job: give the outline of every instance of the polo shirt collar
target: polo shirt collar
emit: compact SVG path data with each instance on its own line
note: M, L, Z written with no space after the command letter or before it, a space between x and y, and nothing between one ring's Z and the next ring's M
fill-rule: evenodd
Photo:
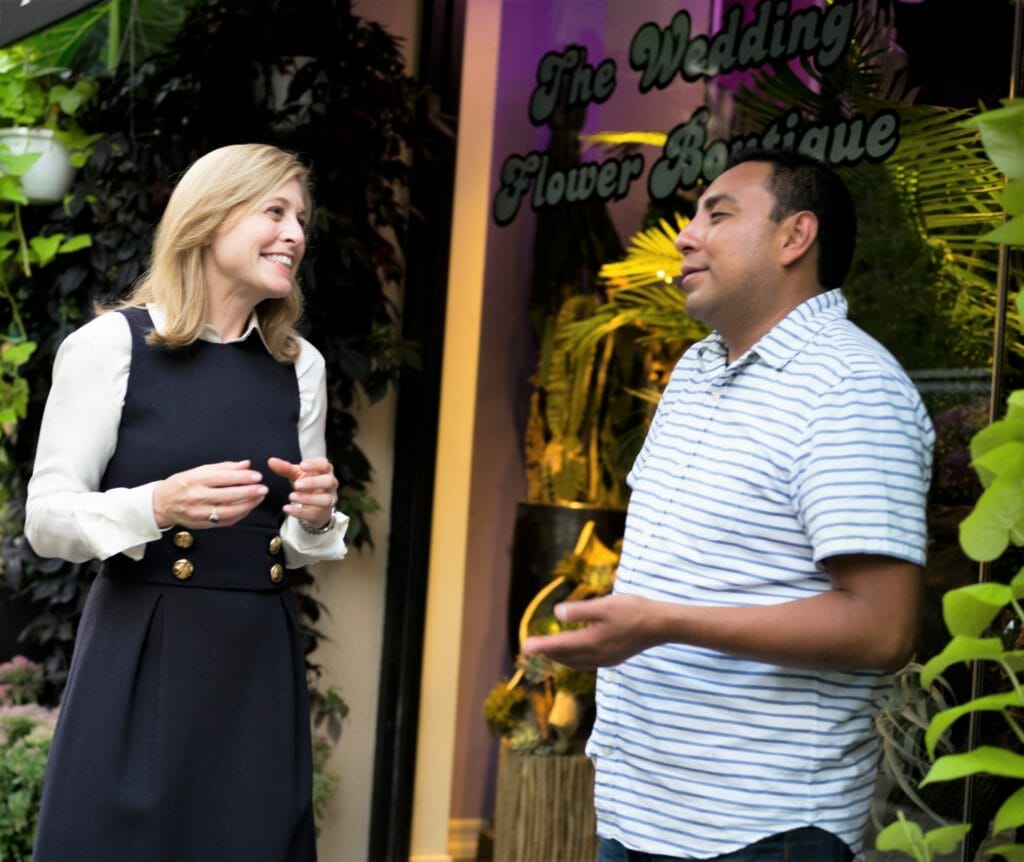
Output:
M751 348L770 368L781 369L794 357L829 323L847 317L848 305L839 287L813 296L794 309Z

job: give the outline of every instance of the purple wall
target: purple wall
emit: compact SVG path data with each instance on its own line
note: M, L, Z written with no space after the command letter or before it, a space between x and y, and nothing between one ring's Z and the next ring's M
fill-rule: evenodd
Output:
M483 723L482 705L493 684L509 673L510 659L506 646L505 624L512 535L516 505L525 495L522 441L535 354L527 315L533 260L535 214L525 204L509 226L489 225L474 450L474 474L470 502L471 518L462 640L462 656L451 818L489 818L493 811L497 743ZM572 42L586 47L591 66L610 58L617 63L617 84L606 102L588 106L584 132L633 130L666 131L691 114L704 98L703 85L678 82L667 88L641 95L637 89L638 74L629 67L628 52L631 35L647 20L666 26L677 9L687 8L696 23L709 20L709 3L654 0L508 0L504 3L498 79L491 198L499 187L502 162L510 155L545 149L550 132L547 126L535 127L529 121L528 104L536 83L537 65L547 51L563 51ZM638 178L627 198L608 207L624 245L640 225L647 203L645 177ZM583 153L583 161L601 161L608 156L592 151ZM656 153L645 153L648 168Z

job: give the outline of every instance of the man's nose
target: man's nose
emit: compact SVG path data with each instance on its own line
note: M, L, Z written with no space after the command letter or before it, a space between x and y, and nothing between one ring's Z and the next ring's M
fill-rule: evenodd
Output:
M683 254L687 254L692 251L695 246L695 242L691 231L692 221L691 224L682 230L677 236L674 243L675 248Z

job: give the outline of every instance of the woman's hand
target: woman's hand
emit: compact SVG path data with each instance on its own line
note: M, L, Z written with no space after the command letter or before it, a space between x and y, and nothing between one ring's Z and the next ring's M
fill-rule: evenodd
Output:
M293 489L289 497L290 502L283 507L285 513L304 521L313 530L326 527L332 518L337 498L338 483L333 471L333 466L325 457L306 458L300 464L293 464L279 458L273 457L267 460L270 470L289 481Z
M251 468L249 460L235 462L224 462L200 466L171 475L157 484L153 496L153 509L158 527L164 529L176 524L192 529L202 529L235 524L252 511L266 496L268 489L262 482L262 475Z

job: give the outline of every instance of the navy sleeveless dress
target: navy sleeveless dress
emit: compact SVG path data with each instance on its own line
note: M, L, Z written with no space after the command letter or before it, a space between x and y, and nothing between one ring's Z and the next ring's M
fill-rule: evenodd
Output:
M137 486L206 463L249 458L270 489L265 501L236 526L190 531L174 527L148 546L141 562L117 554L93 584L83 613L48 766L34 858L40 862L308 862L316 859L308 695L296 606L284 572L279 528L290 485L265 468L271 454L298 463L299 394L294 367L273 360L255 331L243 343L219 344L198 341L186 349L172 351L147 345L143 339L153 324L145 310L125 310L132 334L131 366L117 445L102 482L102 489Z

